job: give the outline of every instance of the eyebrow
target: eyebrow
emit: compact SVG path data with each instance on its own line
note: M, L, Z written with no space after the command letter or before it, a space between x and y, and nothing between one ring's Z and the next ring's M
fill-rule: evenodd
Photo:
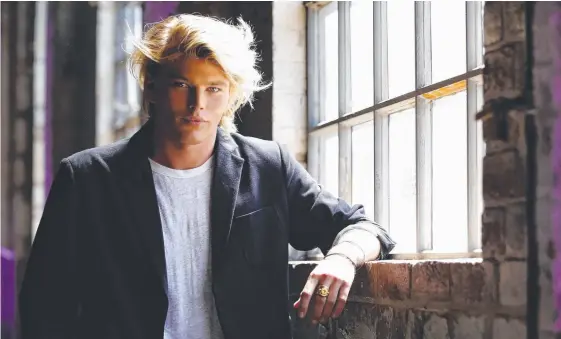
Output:
M223 80L213 80L206 84L209 86L220 86L224 87L227 86L227 82ZM169 77L173 79L177 79L182 80L188 83L188 84L192 84L191 83L188 79L183 76L182 76L178 74L173 73L169 74Z

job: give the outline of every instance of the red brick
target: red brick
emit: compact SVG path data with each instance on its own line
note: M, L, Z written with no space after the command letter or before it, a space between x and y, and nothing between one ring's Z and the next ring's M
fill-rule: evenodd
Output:
M512 150L516 150L521 142L523 142L524 134L524 115L513 111L505 116L508 129L508 140L503 140L499 138L498 131L498 124L497 119L492 118L483 120L482 122L483 136L486 145L485 150L486 155Z
M453 317L453 326L451 326L451 338L472 339L480 339L485 338L485 317L476 317L470 316L463 314L458 314Z
M526 44L525 42L512 42L503 45L497 50L487 52L484 57L485 61L485 67L483 75L484 83L484 101L488 102L493 99L500 99L498 98L510 99L517 98L523 95L525 88L525 80L524 75Z
M502 14L503 4L500 2L486 2L484 12L484 23L485 31L484 42L485 46L489 46L498 42L502 40L503 36L503 30L502 26L503 22L503 12Z
M526 336L527 332L526 325L524 321L516 319L512 319L496 318L493 322L493 339L525 339L528 337Z
M505 238L505 214L503 208L486 208L482 216L482 242L483 258L503 258L506 250L504 236Z
M412 265L412 298L435 301L448 301L450 298L450 264L445 262L431 261L426 261Z
M372 263L367 263L357 271L350 293L355 296L367 297L374 298L374 276L372 273Z
M375 297L394 300L405 300L410 298L410 264L403 262L377 262L372 265L372 276L374 279L374 285Z
M485 156L483 163L483 194L485 201L519 198L525 197L525 171L522 157L516 150Z
M349 302L343 315L335 324L336 338L405 338L406 336L408 317L408 310L404 309L398 309L386 306Z
M524 40L526 35L526 22L525 17L526 11L524 2L508 1L503 2L504 8L504 17L508 19L504 23L504 36L505 40L509 41L520 40Z
M510 258L524 259L527 255L527 234L526 230L527 226L526 215L526 203L520 203L506 207L505 212L505 237L506 251L505 255Z
M476 304L489 304L494 302L495 297L493 292L496 288L496 281L493 263L473 262L457 262L450 265L451 277L452 281L451 290L451 297L453 302L457 304L469 305Z
M500 301L501 305L510 306L522 306L526 305L527 299L527 295L526 291L527 287L527 262L505 262L500 264L500 274L499 272L500 280L499 286L500 294Z
M407 310L403 309L399 309L383 306L375 306L373 309L372 319L374 320L376 333L372 338L405 338L408 318Z

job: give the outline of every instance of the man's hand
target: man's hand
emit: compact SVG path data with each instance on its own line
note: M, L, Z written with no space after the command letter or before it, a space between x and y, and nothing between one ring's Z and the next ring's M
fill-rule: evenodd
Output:
M333 255L327 257L319 263L311 273L304 288L294 306L298 311L298 316L303 319L309 311L312 314L311 319L313 324L317 324L318 321L324 323L331 317L338 318L344 309L355 274L355 268L352 262L343 256L337 255ZM325 297L316 294L319 286L324 286L329 290L329 294ZM312 299L315 302L311 303Z

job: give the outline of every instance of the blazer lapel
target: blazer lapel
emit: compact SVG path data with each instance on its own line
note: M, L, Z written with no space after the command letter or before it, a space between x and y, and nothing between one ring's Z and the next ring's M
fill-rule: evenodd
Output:
M144 245L148 261L155 271L164 291L166 291L167 283L165 256L162 227L153 178L148 158L152 146L153 124L150 120L129 140L127 147L124 168L125 169L120 179L122 183L126 202L129 207L129 212L134 223L135 230L139 233L141 240Z
M229 239L233 216L241 178L244 161L237 153L237 145L231 137L224 131L218 127L217 140L215 151L215 165L211 196L211 229L212 263L213 267L218 268L222 261L224 250Z

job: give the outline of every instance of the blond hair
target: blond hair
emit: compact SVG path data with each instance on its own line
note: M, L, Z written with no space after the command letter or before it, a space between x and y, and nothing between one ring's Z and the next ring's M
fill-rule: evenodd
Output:
M237 131L234 121L235 114L239 108L246 104L252 105L252 100L255 92L267 88L271 84L263 84L262 75L257 67L259 56L255 49L254 35L250 26L239 17L237 26L227 21L222 21L216 18L187 14L182 14L169 17L159 22L150 25L141 39L133 42L134 48L129 59L129 64L131 71L138 81L143 90L146 79L153 79L161 65L181 58L196 57L211 60L219 66L230 83L230 99L228 107L220 122L220 126L229 133ZM148 104L144 98L143 108L150 116L152 113Z

